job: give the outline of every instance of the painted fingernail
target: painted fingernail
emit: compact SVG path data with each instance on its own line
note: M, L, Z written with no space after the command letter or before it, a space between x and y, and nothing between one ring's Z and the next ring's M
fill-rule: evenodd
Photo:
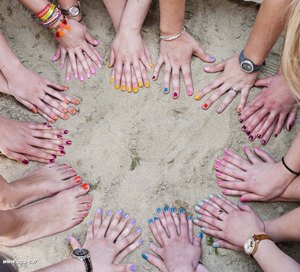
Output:
M135 225L136 221L133 217L130 221L131 226L132 225Z
M81 75L80 77L80 81L84 81L85 80L84 76Z
M194 224L195 223L199 223L200 221L199 220L195 218L196 219L193 219Z
M152 224L153 222L152 218L151 220L150 218L148 221L148 224Z
M141 255L144 260L148 260L148 255L146 253L142 253Z
M209 194L208 196L211 200L214 196L213 194Z
M249 130L245 132L247 133L246 134L249 136L251 133Z
M168 92L168 88L166 86L163 91L166 95Z
M219 242L214 242L213 244L213 248L220 248L221 246Z
M198 211L200 210L200 207L196 205L194 208L197 212Z
M257 134L257 136L260 140L262 136L261 134Z
M196 101L200 101L202 97L200 96L202 95L195 95L194 98Z
M72 115L75 115L76 113L76 109L74 108L70 108L69 110Z
M206 102L202 107L204 110L207 110L209 106Z
M158 217L156 215L154 218L154 221L157 221L158 219Z
M107 211L106 214L108 216L112 216L113 214L113 212L111 211Z
M209 199L206 199L205 197L204 202L209 203Z
M92 67L91 69L91 73L94 74L96 73L95 69Z
M64 134L68 134L70 132L68 130L64 130Z
M140 245L143 244L144 240L143 242L143 239L139 239L137 243Z
M165 207L164 210L166 212L170 211L169 210L169 207Z
M173 96L174 99L178 98L178 94L179 93L175 92L174 91Z
M98 208L97 212L100 216L103 212L102 208Z
M75 79L78 79L78 74L76 72L74 75Z
M275 134L274 137L277 138L278 136L278 134Z
M198 201L198 204L200 207L204 205L204 202L200 201Z
M201 227L201 230L204 231L207 229L205 227Z
M221 173L220 172L216 172L216 176L221 177Z
M55 159L58 157L54 154L52 154L52 157Z
M55 163L55 159L50 159L50 163Z
M82 189L87 190L89 189L89 184L87 183L85 183L81 185Z
M156 78L154 74L152 77L152 80L155 80Z
M219 194L218 195L217 194L218 198L223 199L223 196Z
M99 64L97 65L100 70L102 67L101 63L97 63Z
M241 106L238 106L237 110L238 114L241 114L242 109Z
M112 83L114 82L114 77L111 76L109 82Z
M80 100L76 99L72 102L76 105L79 105L80 104Z
M60 153L64 155L67 153L63 150L60 150Z
M143 83L142 82L138 82L138 87L141 88L143 87Z
M198 236L201 240L203 237L203 233L201 231L198 235Z
M93 223L93 221L90 221L86 224L88 225L92 225Z
M136 229L136 233L141 233L142 229L139 227L137 228Z
M209 60L213 62L217 59L216 58L212 56L208 57L211 59Z
M127 92L130 93L132 92L132 87L130 86L127 87Z
M187 220L188 219L190 221L193 219L192 216L188 216Z
M200 219L202 218L202 215L201 214L197 214L197 218Z
M147 81L146 80L145 87L148 88L150 87L150 83Z
M244 120L241 118L240 119L240 123L243 123Z
M121 89L123 92L126 91L126 85L124 84L122 84Z
M261 141L262 145L266 145L267 141L266 143L266 140L263 140Z
M118 215L121 216L122 216L123 212L120 208L117 212Z
M62 138L62 135L58 134L57 137L58 138Z
M252 142L254 139L255 138L251 135L250 134L249 138Z
M193 89L188 89L187 94L189 95L187 96L192 96L193 94Z
M67 145L71 145L72 143L72 141L71 140L67 140L66 143Z
M180 208L179 213L181 213L181 214L185 212L186 211L182 208Z
M127 213L126 213L122 216L126 219L128 219L130 215Z
M247 199L245 197L241 197L240 200L242 202L247 202Z
M136 266L135 265L131 265L130 267L130 271L132 272L136 271Z
M177 212L176 211L176 209L172 207L171 209L171 213Z
M119 84L115 84L115 89L117 92L120 88L120 85Z
M65 149L63 148L65 147L60 145L59 148L61 150Z
M89 79L91 77L90 73L88 73L86 74Z
M161 213L161 208L157 208L157 212L158 214Z
M140 90L136 87L134 87L133 90L134 93L136 93Z

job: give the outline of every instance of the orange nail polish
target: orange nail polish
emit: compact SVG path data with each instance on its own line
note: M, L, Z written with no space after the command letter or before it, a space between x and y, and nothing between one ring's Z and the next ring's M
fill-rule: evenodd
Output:
M63 86L64 91L65 90L68 90L70 88L67 86Z
M65 100L64 103L66 103L68 105L70 102L67 100Z
M65 113L67 113L67 110L64 108L62 108L62 112Z
M64 114L63 119L65 120L69 119L69 116L66 114Z
M58 120L58 116L55 115L51 118L56 121Z
M75 105L79 105L80 103L81 102L77 99L75 99L74 102Z
M70 113L74 115L75 113L76 115L76 110L73 108L71 108L70 111Z
M81 186L84 190L88 190L89 188L89 184L87 183L82 184Z

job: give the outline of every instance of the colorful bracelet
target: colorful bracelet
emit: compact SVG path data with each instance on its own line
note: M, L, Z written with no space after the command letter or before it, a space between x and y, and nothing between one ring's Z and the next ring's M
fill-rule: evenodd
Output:
M299 176L300 174L300 173L298 173L294 171L290 168L289 168L285 162L284 157L282 157L282 162L284 166L288 171L297 176Z
M40 17L40 20L43 21L43 22L48 20L54 12L56 8L57 7L53 4L51 4L50 8L46 14L44 16Z
M50 27L56 23L60 20L62 14L60 10L56 8L54 13L53 14L46 22L42 22L43 25L48 28Z
M45 15L49 10L51 6L49 2L48 2L46 6L39 12L35 14L38 19L39 17L39 19Z

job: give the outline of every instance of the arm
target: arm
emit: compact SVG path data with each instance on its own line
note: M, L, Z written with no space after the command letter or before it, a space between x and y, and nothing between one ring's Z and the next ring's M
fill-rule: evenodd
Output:
M78 4L78 0L58 0L58 5L59 3L60 8L65 10L71 7L72 6L77 6ZM82 15L80 12L77 16L73 17L70 18L72 19L76 19L74 20L80 21L82 19Z
M81 262L70 257L70 258L45 268L40 269L35 272L62 272L60 271L69 272L80 272L84 271L84 263L81 263Z
M124 11L126 6L127 0L103 0L103 4L104 3L109 14L112 20L113 25L116 32L118 32L123 14Z
M283 271L296 272L300 270L300 265L294 260L279 249L275 244L275 243L269 240L264 240L260 242L257 252L253 256L258 263L262 270L266 272L278 272Z

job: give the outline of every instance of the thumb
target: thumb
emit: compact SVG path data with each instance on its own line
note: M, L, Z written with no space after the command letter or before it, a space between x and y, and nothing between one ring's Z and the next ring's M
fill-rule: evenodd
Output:
M70 244L73 250L77 249L82 247L78 240L71 235L69 235L66 239Z
M265 78L259 79L255 82L254 86L259 87L267 87L270 83L272 81L272 77L267 77Z
M194 47L194 51L193 54L197 57L205 62L206 62L210 63L215 62L216 58L212 56L211 56L205 52L204 51L198 44L195 49Z
M93 38L88 32L89 31L85 31L85 37L88 43L89 43L94 46L96 46L100 44L100 40L99 42L98 40Z
M252 212L253 211L251 207L248 205L242 203L238 203L238 205L239 209L243 211Z
M108 64L108 68L110 68L114 65L115 61L115 54L113 49L111 49L109 63Z
M54 55L52 56L51 61L55 62L56 61L60 58L61 54L60 46L58 46Z
M132 272L137 271L137 269L136 265L132 264L120 264L116 265L113 265L112 270L112 271L117 272Z
M240 198L241 203L242 202L246 202L257 201L262 201L263 199L263 197L259 195L253 193L249 193L244 195Z

